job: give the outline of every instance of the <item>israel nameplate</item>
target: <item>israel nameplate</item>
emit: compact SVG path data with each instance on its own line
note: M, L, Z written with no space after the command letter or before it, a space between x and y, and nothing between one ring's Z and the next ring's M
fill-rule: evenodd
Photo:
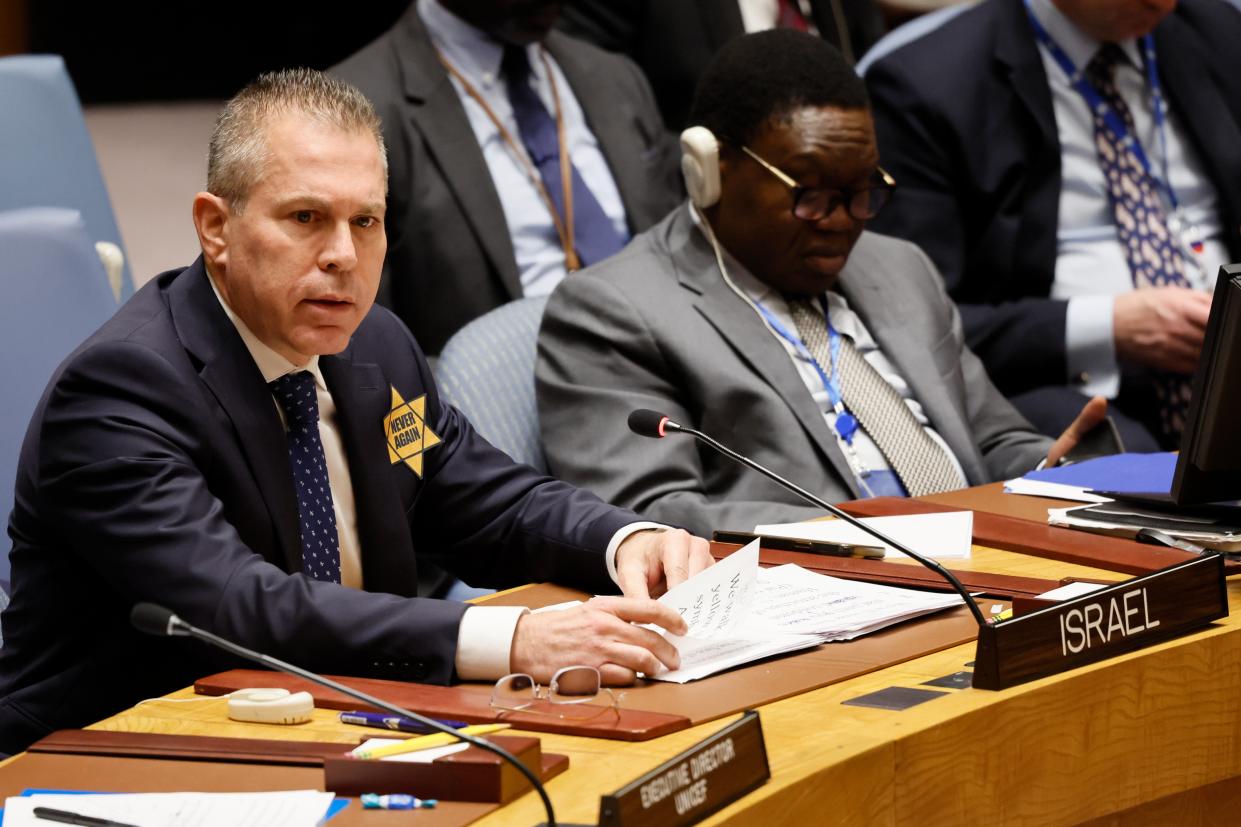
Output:
M1212 554L1182 563L1026 614L980 628L975 659L973 687L985 689L1002 689L1148 646L1203 626L1229 613L1222 555Z

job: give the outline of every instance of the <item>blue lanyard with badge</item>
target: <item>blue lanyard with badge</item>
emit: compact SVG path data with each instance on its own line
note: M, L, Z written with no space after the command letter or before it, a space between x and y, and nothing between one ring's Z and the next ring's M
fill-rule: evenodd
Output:
M839 437L846 445L851 446L858 427L858 421L844 406L839 380L838 370L841 335L832 325L825 306L824 311L824 319L828 332L831 363L829 374L810 352L800 337L793 334L760 302L756 300L753 303L772 330L794 347L799 356L811 364L817 373L827 393L835 415L834 429Z
M1150 90L1153 118L1158 134L1161 152L1162 177L1155 175L1148 157L1137 136L1131 134L1125 121L1105 99L1039 21L1030 6L1030 0L1024 0L1029 20L1038 40L1061 68L1072 86L1082 97L1091 111L1102 115L1106 128L1112 132L1120 142L1130 147L1146 174L1165 194L1172 209L1168 217L1168 229L1194 255L1186 256L1205 276L1204 265L1198 257L1204 250L1204 241L1198 229L1187 222L1170 179L1167 138L1167 111L1158 72L1153 36L1148 34L1139 39L1147 82Z

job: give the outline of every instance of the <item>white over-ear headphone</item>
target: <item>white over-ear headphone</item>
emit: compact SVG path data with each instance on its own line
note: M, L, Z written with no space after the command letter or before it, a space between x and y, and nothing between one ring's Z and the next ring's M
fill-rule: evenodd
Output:
M720 198L719 142L710 130L701 126L692 126L681 132L680 141L682 152L681 166L687 191L694 206L701 209L714 205Z

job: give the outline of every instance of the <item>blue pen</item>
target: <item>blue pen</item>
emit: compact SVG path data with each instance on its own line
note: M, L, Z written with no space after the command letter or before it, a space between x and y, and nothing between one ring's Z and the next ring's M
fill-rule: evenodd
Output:
M361 803L365 809L387 809L391 810L428 809L435 808L438 803L437 799L422 799L406 794L399 794L381 795L368 793L361 796Z
M427 734L439 731L423 723L406 717L362 711L348 711L339 713L339 719L343 723L421 734ZM467 722L452 720L434 719L439 723L454 729L458 729L467 726Z

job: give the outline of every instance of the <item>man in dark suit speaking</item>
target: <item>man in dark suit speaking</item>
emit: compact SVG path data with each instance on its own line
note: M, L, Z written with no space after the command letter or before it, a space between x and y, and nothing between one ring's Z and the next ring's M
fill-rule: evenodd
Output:
M385 251L385 154L375 113L356 89L315 72L300 70L264 76L229 102L216 124L209 156L208 191L196 195L192 212L204 254L192 265L155 278L61 365L36 411L22 451L11 530L14 595L3 617L5 640L0 659L0 751L14 752L54 729L80 726L229 664L198 645L146 637L128 628L129 608L138 601L159 601L196 626L319 671L442 683L459 678L494 679L515 670L545 681L558 666L595 665L614 684L677 659L669 643L631 621L681 629L680 618L647 596L710 563L705 542L680 532L646 530L636 516L519 465L485 442L453 408L441 404L425 359L406 328L374 300ZM598 592L621 585L628 597L604 598L566 612L538 614L415 598L416 554L430 558L472 584L496 587L549 578Z

